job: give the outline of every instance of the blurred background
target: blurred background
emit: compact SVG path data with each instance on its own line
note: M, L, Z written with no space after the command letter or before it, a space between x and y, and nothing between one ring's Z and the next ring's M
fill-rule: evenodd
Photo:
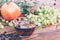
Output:
M46 5L47 6L52 6L59 10L60 12L60 6L59 6L60 4L60 0L42 0L44 1L40 0L0 0L0 8L1 6L1 5L9 1L13 1L14 2L18 5L21 6L22 2L23 3L31 7L33 7L29 9L34 9L34 10L38 8L39 7Z

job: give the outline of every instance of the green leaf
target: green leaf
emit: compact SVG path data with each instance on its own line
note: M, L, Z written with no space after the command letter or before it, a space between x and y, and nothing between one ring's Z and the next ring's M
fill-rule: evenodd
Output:
M24 14L28 14L29 12L27 9L23 9L23 12Z

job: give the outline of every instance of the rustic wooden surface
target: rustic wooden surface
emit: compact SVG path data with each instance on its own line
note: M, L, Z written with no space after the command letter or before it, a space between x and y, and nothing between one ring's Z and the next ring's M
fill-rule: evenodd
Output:
M49 32L39 33L35 33L28 37L23 37L22 40L60 40L60 30L58 31Z
M26 37L22 37L22 40L60 40L60 30L56 30L55 28L57 27L47 27L47 28L35 30L33 34L30 36ZM13 28L15 27L7 27L6 25L5 29L1 29L0 32L0 34L5 32L5 31L9 33L17 33L15 29Z
M60 40L60 30L59 32L55 32L47 33L43 34L45 33L40 34L42 33L39 34L29 36L31 37L26 38L22 38L22 40Z

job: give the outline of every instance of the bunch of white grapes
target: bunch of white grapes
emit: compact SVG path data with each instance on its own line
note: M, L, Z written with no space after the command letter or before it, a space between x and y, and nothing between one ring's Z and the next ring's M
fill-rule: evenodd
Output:
M45 7L38 8L37 11L37 15L32 14L30 13L27 17L28 20L38 25L39 26L52 24L53 25L57 23L57 21L58 15L59 15L57 10L52 7L48 7L44 6Z

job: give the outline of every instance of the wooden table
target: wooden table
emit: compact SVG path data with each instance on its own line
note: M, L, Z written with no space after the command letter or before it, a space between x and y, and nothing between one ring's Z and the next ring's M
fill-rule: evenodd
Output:
M28 37L22 37L22 40L60 40L60 30L59 31L56 31L55 29L53 29L53 27L48 27L49 28L43 29L44 30L44 32L41 31L40 32L36 30L34 32L31 36L28 36ZM14 29L14 27L5 27L5 29L0 30L0 35L1 33L5 32L5 31L9 33L16 33L16 30ZM55 30L55 31L52 31L52 29ZM48 31L46 31L47 29ZM54 27L55 28L55 27ZM41 30L41 29L40 29ZM46 32L45 31L46 31Z
M22 40L60 40L60 31L58 32L49 33L47 34L48 33L43 34L45 33L33 35L29 36L31 37L22 38Z

